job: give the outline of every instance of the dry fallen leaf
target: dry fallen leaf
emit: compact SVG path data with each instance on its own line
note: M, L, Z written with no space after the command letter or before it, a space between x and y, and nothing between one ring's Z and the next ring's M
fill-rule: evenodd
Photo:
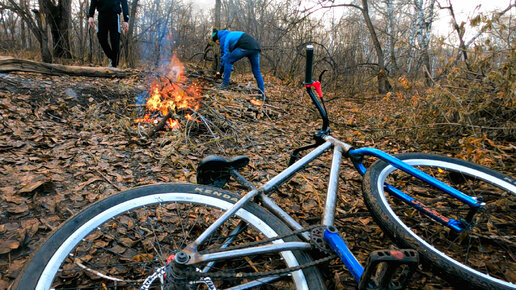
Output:
M4 241L0 241L0 254L4 254L8 253L12 250L17 249L20 245L21 244L17 241L11 240L6 240Z

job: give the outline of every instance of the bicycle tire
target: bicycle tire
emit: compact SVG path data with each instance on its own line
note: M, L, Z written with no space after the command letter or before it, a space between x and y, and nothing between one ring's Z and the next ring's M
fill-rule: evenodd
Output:
M450 157L419 153L409 153L396 155L401 160L455 187L471 196L482 196L486 205L485 212L476 214L473 228L460 235L450 233L449 229L421 214L416 210L386 193L383 186L386 182L410 195L427 206L446 216L458 219L470 208L465 205L461 206L445 194L398 170L384 161L376 161L365 174L363 182L363 193L366 204L372 213L373 217L380 227L402 247L409 247L418 251L424 260L436 267L438 272L452 284L462 283L460 287L490 289L516 289L516 285L510 276L516 270L512 255L514 251L514 238L516 233L513 213L516 202L516 181L512 178L487 168L468 162ZM508 248L494 248L501 243L508 239L504 245ZM483 236L483 231L489 231L490 237ZM465 187L478 191L465 192ZM509 224L505 225L501 222L508 219ZM495 226L492 221L498 221ZM501 233L494 233L497 229Z
M119 193L93 204L68 220L52 233L46 241L33 256L15 282L15 289L42 289L66 287L77 288L92 286L101 288L122 287L139 287L142 281L153 273L158 267L163 266L169 254L179 250L194 239L217 217L238 200L238 196L220 189L202 185L182 184L159 184L140 187ZM287 226L276 217L254 203L248 203L227 222L210 238L201 250L220 247L227 237L216 237L215 235L230 233L231 228L240 220L245 221L248 226L235 239L232 245L253 241L259 236L270 237L290 232ZM282 267L301 265L312 261L311 257L304 251L286 251L271 257L264 255L217 262L212 270L216 272L222 270L261 272L263 268L277 266L275 263L283 263ZM321 289L325 287L323 278L315 266L291 273L290 281L280 280L274 287L293 286L285 285L291 283L297 288ZM242 283L237 280L213 280L214 284L227 287L229 283ZM106 279L92 270L115 279L125 274L124 282L115 282L111 279ZM102 261L106 261L105 270L99 265ZM296 240L293 236L283 240ZM88 270L82 269L79 264L86 266ZM191 222L191 227L182 225ZM239 264L240 268L229 268Z

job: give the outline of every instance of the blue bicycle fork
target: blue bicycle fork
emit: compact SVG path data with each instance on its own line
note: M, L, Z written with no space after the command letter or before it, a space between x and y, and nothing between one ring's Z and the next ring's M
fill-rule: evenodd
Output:
M358 285L358 290L371 289L404 289L415 271L419 262L418 253L414 250L407 249L399 250L379 250L371 252L366 262L366 268L363 267L349 249L344 239L340 237L335 227L330 226L325 229L323 237L324 239L338 256L352 275ZM399 288L391 288L396 285Z
M364 271L364 269L356 258L349 249L347 245L344 241L340 236L337 231L334 227L330 226L331 227L326 228L323 235L324 240L326 241L343 262L354 278L358 283Z

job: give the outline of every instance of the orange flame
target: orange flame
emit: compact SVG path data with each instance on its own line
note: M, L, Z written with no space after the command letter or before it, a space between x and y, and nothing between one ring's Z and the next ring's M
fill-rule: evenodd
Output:
M179 121L177 120L168 119L167 122L167 126L168 124L169 128L174 129L178 129L180 126Z
M261 106L263 105L263 101L259 100L251 99L250 101L253 105L257 106Z
M149 91L150 96L147 100L145 107L147 111L152 113L159 112L162 117L167 115L170 110L177 112L188 109L196 111L200 108L201 102L201 90L194 82L190 85L186 86L182 84L188 80L184 75L184 64L173 54L166 76L162 76L151 84ZM134 122L141 123L151 123L155 121L151 119L149 114L145 114L144 118L137 118ZM166 122L169 128L176 129L180 127L180 121L170 119ZM193 116L189 114L184 117L193 121Z

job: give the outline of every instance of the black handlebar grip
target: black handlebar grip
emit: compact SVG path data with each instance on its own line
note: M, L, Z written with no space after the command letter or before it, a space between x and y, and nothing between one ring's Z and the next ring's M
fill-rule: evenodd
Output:
M313 60L313 56L314 48L312 45L308 45L306 48L306 63L305 80L305 84L312 84L313 82L312 78Z

